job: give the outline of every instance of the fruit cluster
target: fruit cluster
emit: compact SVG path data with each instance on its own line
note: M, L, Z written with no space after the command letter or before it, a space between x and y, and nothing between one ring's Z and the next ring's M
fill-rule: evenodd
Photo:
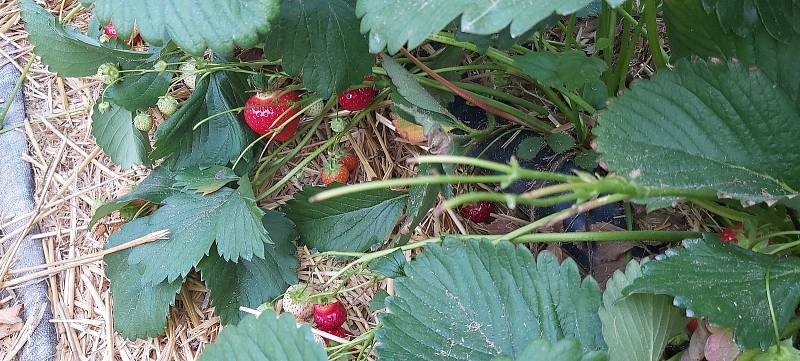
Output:
M335 298L329 302L313 303L314 289L309 285L300 283L290 286L286 291L282 300L282 306L284 311L292 314L297 321L303 322L312 317L318 329L341 338L347 338L348 332L342 327L347 319L347 312L345 306ZM330 339L324 339L326 345L330 345Z

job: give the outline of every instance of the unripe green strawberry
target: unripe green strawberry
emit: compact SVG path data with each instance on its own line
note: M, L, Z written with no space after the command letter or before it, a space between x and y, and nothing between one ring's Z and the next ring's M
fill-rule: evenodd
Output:
M109 111L111 106L109 102L105 102L105 101L98 104L98 110L99 110L101 114L106 112Z
M347 123L343 118L337 117L332 120L331 120L330 124L331 130L338 134L339 133L343 132L346 128L347 127Z
M195 63L192 61L180 65L179 70L181 73L181 78L186 85L189 89L194 90L196 86L196 77L197 69Z
M175 98L168 94L159 98L157 102L157 107L164 115L169 116L173 114L177 111L178 106L178 102Z
M313 305L310 300L310 299L314 292L313 288L307 284L299 283L289 287L286 291L282 300L282 306L284 311L294 315L295 319L301 321L307 319L313 315Z
M167 64L166 62L162 60L158 60L154 65L154 69L160 72L162 72L166 70L167 68Z
M143 132L147 132L152 129L153 123L152 117L146 113L139 113L133 120L133 124L135 128Z
M106 43L111 40L111 37L106 34L102 34L99 38L99 41L102 43Z
M103 83L108 85L113 83L117 81L120 77L120 73L118 68L114 65L110 63L104 63L98 67L97 75Z
M313 103L306 109L305 114L311 117L315 118L322 114L324 107L323 103L320 101L316 101Z

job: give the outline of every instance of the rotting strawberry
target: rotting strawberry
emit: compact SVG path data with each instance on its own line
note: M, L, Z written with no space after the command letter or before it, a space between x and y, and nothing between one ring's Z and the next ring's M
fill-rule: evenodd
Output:
M309 301L314 292L314 290L310 285L299 283L289 287L286 291L282 300L282 306L284 311L292 314L296 319L301 321L310 318L314 311L314 305Z
M117 31L115 27L112 22L109 22L103 29L104 34L108 36L110 38L117 39L119 36Z
M274 135L274 140L283 142L289 140L296 132L299 126L300 118L296 117L290 121L288 121L300 111L293 105L301 99L295 91L276 91L269 93L258 93L249 98L245 104L244 117L247 124L253 131L260 135L263 135L286 124L283 129L278 134Z
M336 182L346 184L349 179L350 173L347 167L337 162L329 161L323 167L321 178L323 185L329 185Z
M494 203L486 201L481 201L476 204L471 203L463 206L460 210L461 215L465 218L470 220L476 223L481 223L488 222L491 214L495 208Z
M349 89L339 95L338 100L339 105L343 108L350 111L359 111L367 107L374 98L375 96L375 90L370 87L361 87L359 88Z
M345 150L339 161L340 165L341 164L351 172L355 171L359 164L359 160L357 156L353 150Z
M347 330L346 330L340 326L339 327L329 330L322 330L332 335L345 339L347 339L348 334L349 334ZM326 346L330 346L332 342L337 342L326 338L324 338L324 342Z
M329 303L315 304L313 312L315 322L318 328L325 331L329 331L341 327L347 319L347 312L343 304L336 300Z

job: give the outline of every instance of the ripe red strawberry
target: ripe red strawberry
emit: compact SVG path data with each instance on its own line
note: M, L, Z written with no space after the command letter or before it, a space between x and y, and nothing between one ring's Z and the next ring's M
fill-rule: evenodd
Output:
M463 206L460 210L461 215L466 218L476 223L483 223L489 221L490 215L495 209L494 203L486 201L481 201L476 204L467 204Z
M103 29L105 35L106 35L110 38L116 39L119 37L116 29L112 22L109 22Z
M359 164L359 160L356 154L352 150L348 150L339 160L340 164L347 168L349 172L353 172L357 168Z
M322 330L324 331L338 337L345 339L347 339L348 333L348 331L344 329L341 326L330 330ZM330 346L331 342L337 342L326 338L324 338L324 341L326 346Z
M310 317L313 313L314 307L310 302L310 298L314 291L312 287L306 284L299 283L289 287L286 291L282 300L282 306L284 311L292 314L298 320L304 320Z
M375 95L375 90L370 87L360 87L362 88L349 89L340 94L338 98L339 105L343 108L350 111L358 111L366 108L373 99Z
M327 162L324 167L321 175L321 179L324 185L329 185L335 182L346 184L349 179L350 172L347 167L342 165L338 163L331 162Z
M690 318L688 322L687 323L687 329L689 332L689 334L693 334L696 330L698 326L698 319L696 318Z
M341 327L347 319L347 312L344 306L340 302L335 300L334 302L329 303L315 304L313 312L314 314L314 320L318 328L325 331L329 331Z
M298 114L299 110L292 106L301 99L295 91L281 92L276 91L271 93L258 93L247 100L245 104L244 117L247 124L253 131L260 135L266 134L270 131L278 128L286 123L282 131L272 138L281 142L289 140L295 133L299 127L300 117L296 117L287 124L287 120Z
M736 243L738 240L738 232L742 230L742 225L738 224L731 227L724 228L719 237L722 242L727 243Z

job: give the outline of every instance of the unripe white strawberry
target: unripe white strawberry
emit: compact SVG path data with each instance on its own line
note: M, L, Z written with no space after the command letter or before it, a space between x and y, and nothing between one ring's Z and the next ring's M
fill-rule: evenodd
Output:
M110 110L111 106L109 102L105 102L105 101L98 104L98 109L101 114L105 113Z
M313 305L310 298L314 293L314 289L308 285L303 283L299 283L289 287L286 291L282 300L282 306L284 311L293 314L296 320L303 320L307 319L313 315Z
M341 133L346 129L347 125L348 125L346 120L342 118L338 117L337 117L332 120L331 119L330 126L331 130L335 133Z
M186 85L189 89L194 90L196 86L196 77L197 69L195 63L191 61L180 65L179 70L181 74L181 78Z
M108 85L112 84L117 81L120 77L120 73L118 68L114 65L110 63L103 63L98 68L97 75L104 84Z
M167 64L164 60L158 60L154 65L154 69L160 72L162 72L166 70L168 65Z

